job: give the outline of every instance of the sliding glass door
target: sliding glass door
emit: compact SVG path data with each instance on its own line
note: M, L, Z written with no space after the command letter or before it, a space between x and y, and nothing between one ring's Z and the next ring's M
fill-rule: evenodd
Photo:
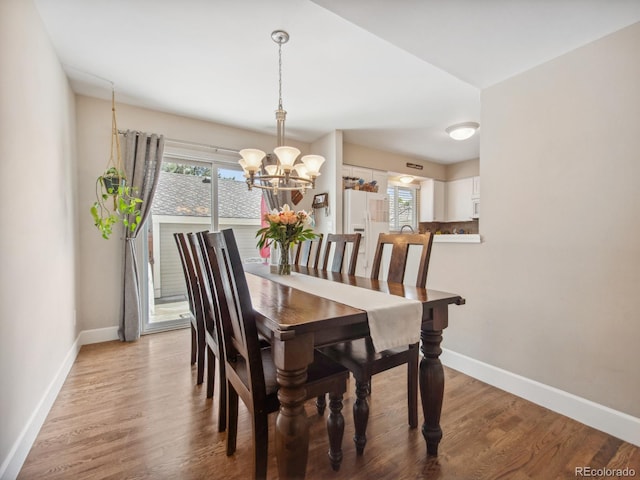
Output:
M256 247L255 234L260 224L261 191L257 189L248 191L242 172L235 159L217 158L208 159L191 158L187 155L173 156L165 154L157 190L152 206L152 211L146 225L143 247L146 268L141 274L145 289L143 333L149 333L188 326L190 321L190 313L185 280L173 234L177 232L193 232L233 228L244 261L259 261L259 254Z

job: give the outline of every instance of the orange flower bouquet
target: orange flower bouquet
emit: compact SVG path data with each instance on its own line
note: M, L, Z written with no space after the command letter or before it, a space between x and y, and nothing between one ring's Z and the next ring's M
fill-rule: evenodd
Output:
M296 212L290 209L289 205L285 204L280 211L274 210L264 215L264 218L269 224L256 232L256 237L259 237L257 245L259 248L270 247L274 242L280 250L280 259L278 267L278 273L284 275L289 275L291 272L291 266L289 258L290 250L292 246L301 242L315 238L317 236L309 227L311 223L311 218L308 213L303 210Z

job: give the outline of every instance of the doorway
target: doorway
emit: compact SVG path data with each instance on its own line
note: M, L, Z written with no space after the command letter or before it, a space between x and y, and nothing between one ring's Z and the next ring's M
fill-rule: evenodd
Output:
M185 279L173 234L179 232L215 231L228 228L233 228L242 257L245 262L261 260L256 246L255 233L260 227L261 190L257 189L249 191L237 160L219 156L206 160L182 155L176 158L165 153L157 189L144 231L143 252L146 268L142 269L143 301L144 306L142 332L151 333L189 326L191 316Z

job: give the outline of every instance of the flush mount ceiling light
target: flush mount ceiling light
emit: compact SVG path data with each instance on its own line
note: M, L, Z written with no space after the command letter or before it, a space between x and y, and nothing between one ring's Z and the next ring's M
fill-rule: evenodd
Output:
M414 181L414 177L409 175L406 175L399 177L399 179L402 183L408 184Z
M280 191L293 191L297 190L304 194L307 188L314 188L316 179L320 174L319 169L326 159L319 155L304 155L299 163L294 163L301 152L297 148L284 145L284 137L286 112L283 108L282 101L282 45L288 42L290 36L286 31L276 30L271 35L273 41L278 44L279 100L276 112L277 128L277 147L274 151L277 162L273 164L268 164L264 162L270 158L263 151L256 149L244 149L239 152L242 158L239 162L243 169L249 190L254 186L261 189L270 190L276 193ZM294 169L297 175L293 174Z
M464 140L469 138L474 135L477 129L479 128L479 124L475 122L466 122L458 124L446 128L446 131L452 139L459 140Z

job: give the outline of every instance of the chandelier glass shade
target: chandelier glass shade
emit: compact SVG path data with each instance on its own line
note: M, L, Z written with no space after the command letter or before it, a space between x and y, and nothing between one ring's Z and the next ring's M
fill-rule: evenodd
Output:
M278 146L274 149L275 163L269 163L273 157L258 149L251 148L240 150L241 158L239 162L244 172L249 190L253 187L270 190L274 192L299 190L303 195L307 189L315 187L315 180L320 174L320 168L325 161L324 157L317 155L305 155L296 163L301 152L297 148L284 145L284 134L286 113L282 105L282 45L289 40L288 32L276 30L271 35L274 42L278 44L279 68L279 103L276 111Z

